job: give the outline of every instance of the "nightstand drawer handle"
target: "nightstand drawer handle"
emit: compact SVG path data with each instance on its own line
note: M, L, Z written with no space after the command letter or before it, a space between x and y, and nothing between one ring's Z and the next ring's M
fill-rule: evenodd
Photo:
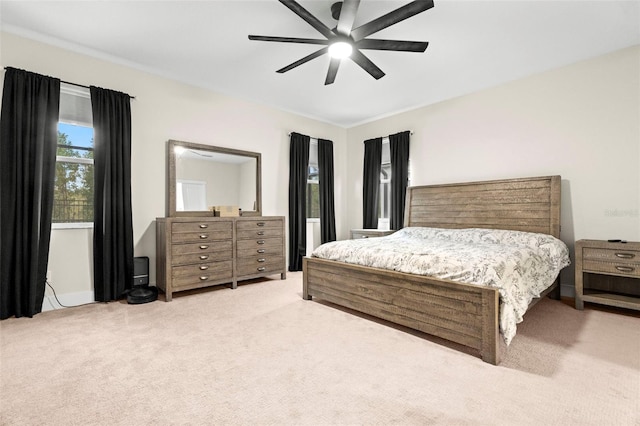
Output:
M369 236L365 235L364 235L360 238L369 238Z
M208 237L208 235L206 234L203 234L199 235L199 238L202 239L207 239Z
M266 226L265 225L265 223L263 222L258 222L256 225L260 227Z
M203 250L209 248L209 246L207 245L200 245L199 248Z
M207 224L201 224L198 226L202 229L204 229L208 228L208 225Z
M201 266L199 266L199 269L202 270L207 270L209 267L205 265Z
M264 249L258 249L257 252L258 253L263 254L261 253L265 253L266 250Z
M259 267L258 266L257 271L260 271L261 272L266 270L266 267Z
M634 271L636 269L632 267L622 266L616 266L616 268L618 271L625 272L629 272L629 273Z
M201 255L199 256L200 260L207 260L209 257L209 255Z
M255 241L258 243L256 244L263 245L265 244L265 241L263 240L262 240Z
M615 253L615 254L618 258L627 259L631 259L635 257L635 254L627 253Z
M262 263L266 261L266 259L264 258L260 258L256 260L258 261L256 262Z
M208 279L210 277L206 276L201 276L198 278L202 281L204 281Z
M258 231L257 234L258 236L262 236L264 235L264 231Z

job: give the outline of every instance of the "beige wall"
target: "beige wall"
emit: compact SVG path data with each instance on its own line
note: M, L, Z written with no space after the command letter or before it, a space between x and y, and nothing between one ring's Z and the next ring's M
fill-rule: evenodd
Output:
M636 46L593 59L540 74L472 94L368 123L348 130L349 160L348 226L354 228L362 226L362 164L364 140L412 129L410 152L412 184L417 185L558 174L562 176L562 239L572 248L575 240L587 238L640 240L640 47ZM572 285L572 275L569 270L562 278Z
M173 139L262 152L263 210L266 215L288 215L288 132L293 131L334 140L337 231L339 239L348 238L349 229L362 227L362 162L363 140L411 129L411 172L413 185L557 174L562 175L562 238L571 248L575 239L588 238L640 240L640 47L631 48L455 99L392 116L346 130L286 112L228 97L122 66L67 51L1 32L0 65L17 67L87 85L91 84L133 94L132 186L135 254L151 258L151 281L155 283L155 217L165 215L165 162L166 140ZM50 266L53 281L59 293L75 294L91 290L91 233L86 230L58 230L52 234ZM563 273L563 283L572 284L572 273Z
M57 77L63 80L86 85L94 85L128 93L136 98L132 103L132 189L135 256L150 256L151 282L155 282L155 217L165 216L166 170L166 142L170 139L220 146L262 153L262 192L263 214L286 216L288 211L288 190L289 132L294 131L334 141L335 163L336 205L337 212L347 212L341 188L346 186L346 130L338 127L261 105L232 98L126 67L65 50L6 33L0 33L0 66L10 66ZM59 295L84 293L92 291L91 252L91 230L53 230L49 268L52 272L52 280ZM340 234L348 235L345 222L338 213L336 226Z

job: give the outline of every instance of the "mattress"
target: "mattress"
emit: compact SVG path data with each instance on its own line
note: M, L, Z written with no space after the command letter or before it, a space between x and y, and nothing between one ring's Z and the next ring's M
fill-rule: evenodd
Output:
M325 259L466 283L497 288L500 296L500 331L506 344L510 343L516 333L517 324L521 322L530 302L553 284L561 269L570 264L568 248L562 241L550 235L517 231L482 229L478 228L454 229L408 227L385 237L332 242L321 245L310 256Z

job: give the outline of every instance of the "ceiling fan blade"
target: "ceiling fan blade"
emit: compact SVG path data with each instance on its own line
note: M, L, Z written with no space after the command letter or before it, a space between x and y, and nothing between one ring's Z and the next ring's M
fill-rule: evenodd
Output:
M391 12L352 30L351 35L354 41L358 41L369 35L409 18L417 14L427 10L434 6L433 0L416 0Z
M353 27L360 1L361 0L344 0L341 7L340 14L336 30L338 33L344 36L349 36Z
M308 55L301 59L281 69L277 70L278 73L282 73L286 72L290 70L311 60L323 55L323 54L327 53L329 47L325 47L321 49L309 55Z
M350 57L353 61L366 71L377 80L384 76L385 74L381 69L377 67L374 63L357 49L354 49Z
M336 35L325 25L309 12L294 0L278 0L283 4L304 20L308 23L314 28L328 39L332 38Z
M302 38L286 37L264 36L252 35L248 35L249 40L263 41L280 42L292 43L311 44L318 44L329 45L329 40L314 39Z
M325 82L325 86L326 85L332 84L335 80L337 73L341 60L340 58L331 58L331 59L330 63Z
M368 39L363 39L356 43L356 47L360 49L382 50L410 52L419 52L421 53L425 51L429 43L427 42L392 40Z

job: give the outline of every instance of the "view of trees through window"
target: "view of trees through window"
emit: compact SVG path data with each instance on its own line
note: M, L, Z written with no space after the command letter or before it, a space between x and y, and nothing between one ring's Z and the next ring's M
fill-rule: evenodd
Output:
M306 207L306 212L307 218L320 218L319 193L319 172L317 166L310 164L309 168L307 184L306 198L307 202Z
M93 153L93 128L74 125L60 122L58 128L57 155L54 194L53 223L93 222L94 211L93 206L94 176Z

